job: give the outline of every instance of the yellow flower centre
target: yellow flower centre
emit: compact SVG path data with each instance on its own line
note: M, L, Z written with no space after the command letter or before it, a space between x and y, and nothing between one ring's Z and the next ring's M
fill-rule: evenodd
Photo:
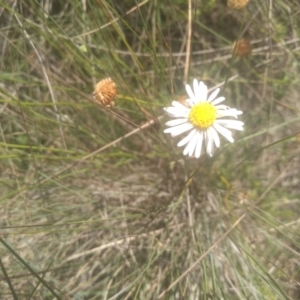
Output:
M192 107L188 117L189 121L196 127L197 127L201 129L206 129L212 126L217 116L217 110L211 103L205 102L201 102Z

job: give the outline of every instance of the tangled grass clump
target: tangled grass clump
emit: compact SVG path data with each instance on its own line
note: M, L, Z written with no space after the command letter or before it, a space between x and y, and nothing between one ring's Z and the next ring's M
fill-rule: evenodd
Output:
M1 190L0 219L0 299L281 299L300 299L299 257L299 109L299 4L295 1L275 0L269 3L253 0L240 10L232 10L225 1L210 1L204 4L192 1L50 1L0 1L1 55L0 82ZM211 159L204 152L199 159L183 156L174 142L164 134L166 118L163 109L175 100L184 103L184 84L191 82L194 77L213 88L220 88L229 106L243 111L244 131L239 132L234 144L227 143L218 148ZM119 90L116 103L114 86L97 89L100 106L93 99L93 88L100 79L111 77ZM248 41L252 49L245 55L237 55L233 41Z

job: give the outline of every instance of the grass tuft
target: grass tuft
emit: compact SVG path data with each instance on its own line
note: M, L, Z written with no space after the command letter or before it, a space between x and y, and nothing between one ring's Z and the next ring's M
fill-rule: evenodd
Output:
M267 299L300 299L299 225L299 171L300 116L299 93L299 19L300 7L298 1L264 1L252 0L241 10L230 9L224 1L131 1L0 1L0 166L1 170L0 189L0 299ZM221 146L212 159L203 154L199 160L184 157L176 145L178 141L162 133L166 119L163 108L186 94L183 84L192 83L193 78L204 81L211 88L219 86L229 105L243 111L241 119L245 124L245 131L236 133L234 145L221 140ZM117 84L118 93L114 107L103 107L93 102L93 90L96 83L108 76ZM237 41L243 40L249 47L247 55L237 55Z

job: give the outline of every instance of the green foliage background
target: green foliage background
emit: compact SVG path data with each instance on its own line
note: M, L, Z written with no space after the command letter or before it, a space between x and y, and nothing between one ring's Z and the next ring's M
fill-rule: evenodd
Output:
M226 1L175 0L116 1L56 0L33 1L0 0L0 172L0 299L300 299L299 238L300 194L299 169L300 137L299 66L300 6L297 0L250 1L246 8L236 11L226 6ZM202 80L211 88L219 85L228 105L243 111L244 132L235 133L235 144L222 142L213 159L204 155L198 160L184 156L176 146L178 139L173 140L162 132L167 119L162 109L185 94L184 83L191 83L194 78ZM95 83L109 76L117 83L119 95L114 108L107 109L92 103L92 94ZM232 57L232 43L241 38L249 39L253 49L249 58ZM192 8L191 19L188 13L189 3ZM186 64L186 55L190 55L190 63ZM190 28L193 36L187 38ZM190 42L191 52L186 50ZM183 76L186 68L188 77Z

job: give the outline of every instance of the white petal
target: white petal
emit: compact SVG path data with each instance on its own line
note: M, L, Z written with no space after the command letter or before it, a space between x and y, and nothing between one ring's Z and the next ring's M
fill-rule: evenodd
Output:
M218 97L218 98L212 101L211 103L212 105L216 105L224 101L225 99L225 97Z
M216 130L212 127L210 127L209 129L208 127L209 133L211 136L214 142L216 147L218 148L220 145L220 139L218 134Z
M243 112L238 110L234 108L230 108L229 110L237 117L239 115L243 114Z
M194 135L192 139L189 142L185 148L183 152L184 156L185 155L189 154L189 156L193 156L192 155L194 151L197 140L197 135Z
M235 109L228 109L226 110L218 110L217 112L218 118L221 117L229 116L237 118L238 115L242 114L242 112Z
M188 117L189 112L184 111L175 107L167 107L163 109L173 117L186 117L184 118Z
M210 102L214 100L218 94L220 90L218 87L217 89L215 89L209 97L207 101L208 102Z
M231 108L227 106L222 104L223 105L215 105L215 109L216 108L219 110L227 110Z
M197 102L197 103L201 102L205 102L207 99L207 86L201 81L199 84L199 91L197 95L196 94Z
M195 157L198 158L200 157L201 153L203 138L203 134L202 130L200 133L198 130L198 135L197 144L195 150Z
M183 155L187 155L189 151L189 143L185 148L183 152Z
M191 85L186 84L185 87L188 95L190 99L194 102L195 102L195 96L190 86Z
M181 147L189 142L193 137L197 131L196 129L193 129L190 133L177 144L178 147Z
M167 126L174 126L185 123L189 120L186 118L182 118L184 119L174 119L169 121L164 124Z
M240 121L236 120L219 119L215 121L217 123L227 128L239 130L243 130L243 127L244 123Z
M189 156L192 156L195 150L198 139L198 135L196 134L191 140L189 143Z
M197 79L194 79L193 82L193 86L195 98L199 98L196 96L199 95L200 91L199 84Z
M179 102L177 101L172 101L172 105L177 108L183 111L189 111L189 108L188 108Z
M207 154L212 157L213 156L214 148L213 139L211 135L210 135L208 131L206 133L206 138L207 150Z
M193 125L190 123L186 123L176 126L168 128L164 130L164 133L170 133L173 137L181 134L193 128Z
M223 127L217 123L215 122L213 126L217 131L218 132L226 138L229 142L233 143L234 141L234 139L232 137L232 133L227 129Z

